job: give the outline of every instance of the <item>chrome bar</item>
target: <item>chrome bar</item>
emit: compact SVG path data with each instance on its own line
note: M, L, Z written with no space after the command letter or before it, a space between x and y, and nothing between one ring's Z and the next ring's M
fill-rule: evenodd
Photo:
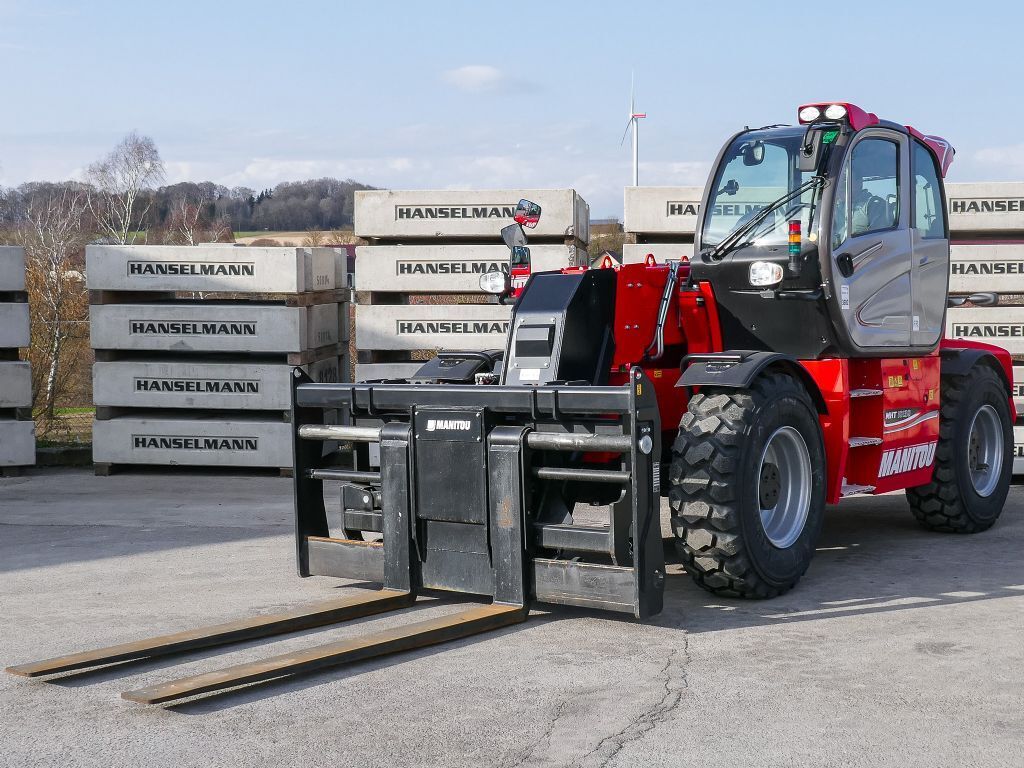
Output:
M603 452L626 453L632 449L632 438L628 435L585 434L573 433L530 432L527 436L527 444L530 449L538 450Z
M301 438L311 440L333 441L334 440L360 442L379 442L381 431L379 427L371 427L336 425L322 425L306 424L299 427L298 433Z

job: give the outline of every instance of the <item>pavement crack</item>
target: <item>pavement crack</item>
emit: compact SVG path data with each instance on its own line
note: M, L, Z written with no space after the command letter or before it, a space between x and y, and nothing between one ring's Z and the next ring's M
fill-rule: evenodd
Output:
M561 700L554 708L549 718L545 731L535 740L520 750L510 760L502 762L502 768L509 768L524 765L533 760L535 751L544 744L546 752L557 724L565 712L569 704L569 700Z
M683 694L689 686L688 667L690 660L688 632L679 628L682 642L669 653L657 676L663 682L663 694L659 700L630 721L623 729L602 739L592 750L582 757L577 764L581 765L594 756L598 757L597 768L605 768L621 751L626 745L642 738L657 726L669 720L674 710L682 700Z

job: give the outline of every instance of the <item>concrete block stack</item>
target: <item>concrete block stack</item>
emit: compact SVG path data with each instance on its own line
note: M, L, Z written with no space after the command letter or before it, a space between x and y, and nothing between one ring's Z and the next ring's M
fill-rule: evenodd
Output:
M683 256L692 257L694 236L699 214L703 187L626 187L624 194L624 230L627 237L623 247L623 263L639 263L644 261L648 253L653 254L659 263L679 259Z
M586 247L589 240L589 205L573 190L411 191L357 191L355 195L355 234L368 244L357 247L355 284L356 294L357 380L405 377L413 374L435 349L479 350L504 348L511 307L495 303L493 297L480 291L478 281L483 272L508 268L509 250L501 241L500 230L511 222L518 200L528 198L543 208L539 225L528 233L533 272L587 264Z
M119 465L174 465L291 468L292 461L291 430L289 423L291 369L301 365L316 381L331 382L348 379L347 287L337 285L338 255L332 248L204 246L88 246L87 251L87 283L90 290L91 342L97 356L93 374L96 412L93 435L94 460L99 474Z
M978 292L994 292L1001 295L998 306L951 308L947 313L946 336L996 344L1008 350L1014 357L1015 402L1019 413L1024 414L1024 183L987 183L955 183L946 185L951 241L950 294L968 294ZM1015 429L1014 474L1024 474L1024 419L1020 419Z
M0 246L0 473L17 473L19 467L35 465L35 433L32 418L32 385L30 363L20 360L20 350L30 345L30 316L25 283L25 255L22 247Z

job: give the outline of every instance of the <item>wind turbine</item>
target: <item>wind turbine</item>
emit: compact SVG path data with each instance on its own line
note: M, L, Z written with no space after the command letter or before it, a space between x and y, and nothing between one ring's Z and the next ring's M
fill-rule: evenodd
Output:
M635 100L634 79L631 74L631 92L629 114L628 122L621 141L620 146L624 141L631 128L633 133L632 138L633 160L633 179L632 186L639 186L638 171L638 135L639 119L646 118L646 113L638 113L635 108Z

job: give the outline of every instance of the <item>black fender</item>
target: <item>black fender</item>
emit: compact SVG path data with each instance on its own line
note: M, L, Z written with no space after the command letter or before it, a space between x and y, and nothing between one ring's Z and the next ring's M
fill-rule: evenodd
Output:
M995 370L1006 387L1008 396L1012 396L1013 390L1013 382L1007 376L1006 369L995 353L987 349L970 347L942 347L940 351L940 376L959 375L965 375L975 366L981 364L989 365Z
M826 402L813 378L797 359L784 353L765 351L733 351L687 355L682 362L682 374L675 386L689 388L693 387L708 386L743 389L748 388L758 376L769 367L781 368L799 379L804 385L819 414L828 414Z

